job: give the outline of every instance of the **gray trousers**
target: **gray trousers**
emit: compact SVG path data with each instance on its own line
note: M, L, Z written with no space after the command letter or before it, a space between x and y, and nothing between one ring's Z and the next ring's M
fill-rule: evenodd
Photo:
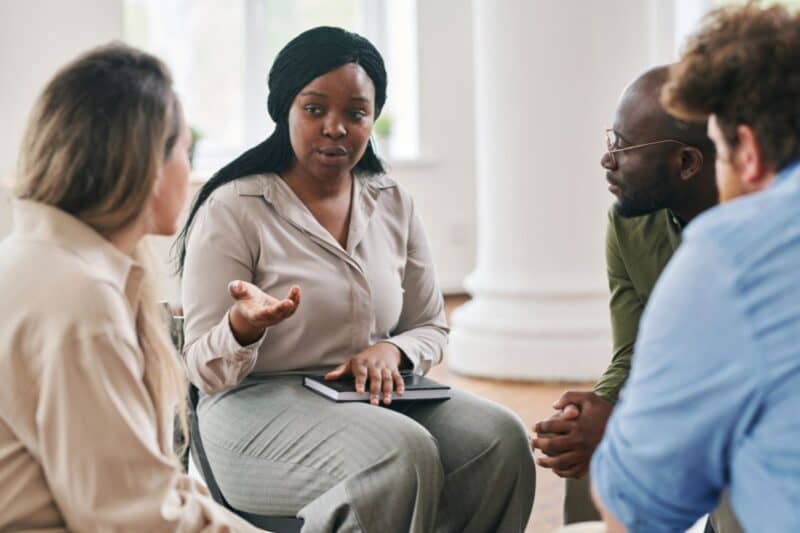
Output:
M528 521L535 491L535 471L526 431L518 417L504 407L465 392L453 390L452 399L442 402L398 402L387 408L361 403L337 404L306 389L297 375L247 380L233 391L201 399L199 410L200 429L212 469L226 499L239 510L270 515L297 515L305 520L304 532L523 532Z
M591 497L590 477L587 475L579 479L567 479L564 510L564 520L565 524L597 520L601 520L600 516L593 504ZM723 495L719 507L710 514L710 520L714 528L715 533L742 533L743 531L731 507L727 491Z
M594 505L591 496L591 487L589 474L578 479L572 478L566 478L564 509L564 523L567 525L580 522L597 521L603 520Z

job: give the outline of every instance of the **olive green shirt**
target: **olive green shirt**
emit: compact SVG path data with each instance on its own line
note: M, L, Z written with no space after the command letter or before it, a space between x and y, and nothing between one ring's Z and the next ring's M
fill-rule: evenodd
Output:
M610 308L613 342L613 355L610 365L595 385L594 392L614 404L629 374L640 318L658 277L680 243L681 224L669 210L660 210L652 214L631 218L623 218L611 207L609 214L606 242L606 258L610 295Z

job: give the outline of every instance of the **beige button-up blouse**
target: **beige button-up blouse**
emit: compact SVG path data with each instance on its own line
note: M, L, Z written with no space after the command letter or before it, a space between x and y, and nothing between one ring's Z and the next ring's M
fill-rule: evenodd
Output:
M208 394L234 387L249 373L282 373L321 370L335 366L377 342L388 342L397 346L413 364L416 372L423 373L441 360L448 333L443 306L427 240L410 196L388 177L355 178L349 232L345 249L325 230L284 181L274 173L245 177L218 188L200 209L189 234L182 290L185 317L186 355L191 381ZM268 329L261 340L249 346L240 346L231 333L227 312L233 301L227 290L228 282L238 279L250 281L275 298L284 298L292 284L301 286L301 303L293 316Z
M88 226L56 208L22 200L14 205L14 232L0 244L0 463L0 531L135 531L139 532L258 531L212 502L205 488L181 473L167 452L171 442L172 427L158 428L153 404L143 381L144 361L134 326L142 269Z

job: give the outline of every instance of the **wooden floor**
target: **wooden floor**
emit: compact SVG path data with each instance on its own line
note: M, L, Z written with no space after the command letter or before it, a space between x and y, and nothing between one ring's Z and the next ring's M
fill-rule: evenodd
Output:
M431 377L449 385L475 393L506 406L518 414L529 429L535 422L548 417L554 412L551 405L564 390L571 389L587 390L592 386L588 383L572 383L548 384L499 380L477 379L459 375L447 368L447 355L443 364L431 370ZM537 467L536 493L532 516L525 533L548 533L562 524L562 507L564 488L564 482L550 471ZM445 301L448 318L453 310L467 301L465 296L448 296Z

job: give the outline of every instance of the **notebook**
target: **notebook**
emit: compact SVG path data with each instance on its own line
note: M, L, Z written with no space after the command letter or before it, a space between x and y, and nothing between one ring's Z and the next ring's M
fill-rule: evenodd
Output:
M304 385L311 390L332 400L338 402L369 401L369 392L359 393L355 391L355 382L353 376L334 381L325 381L324 376L314 375L304 376ZM450 397L450 387L439 383L426 377L414 374L403 374L405 390L402 396L393 393L391 402L402 401L445 400Z

